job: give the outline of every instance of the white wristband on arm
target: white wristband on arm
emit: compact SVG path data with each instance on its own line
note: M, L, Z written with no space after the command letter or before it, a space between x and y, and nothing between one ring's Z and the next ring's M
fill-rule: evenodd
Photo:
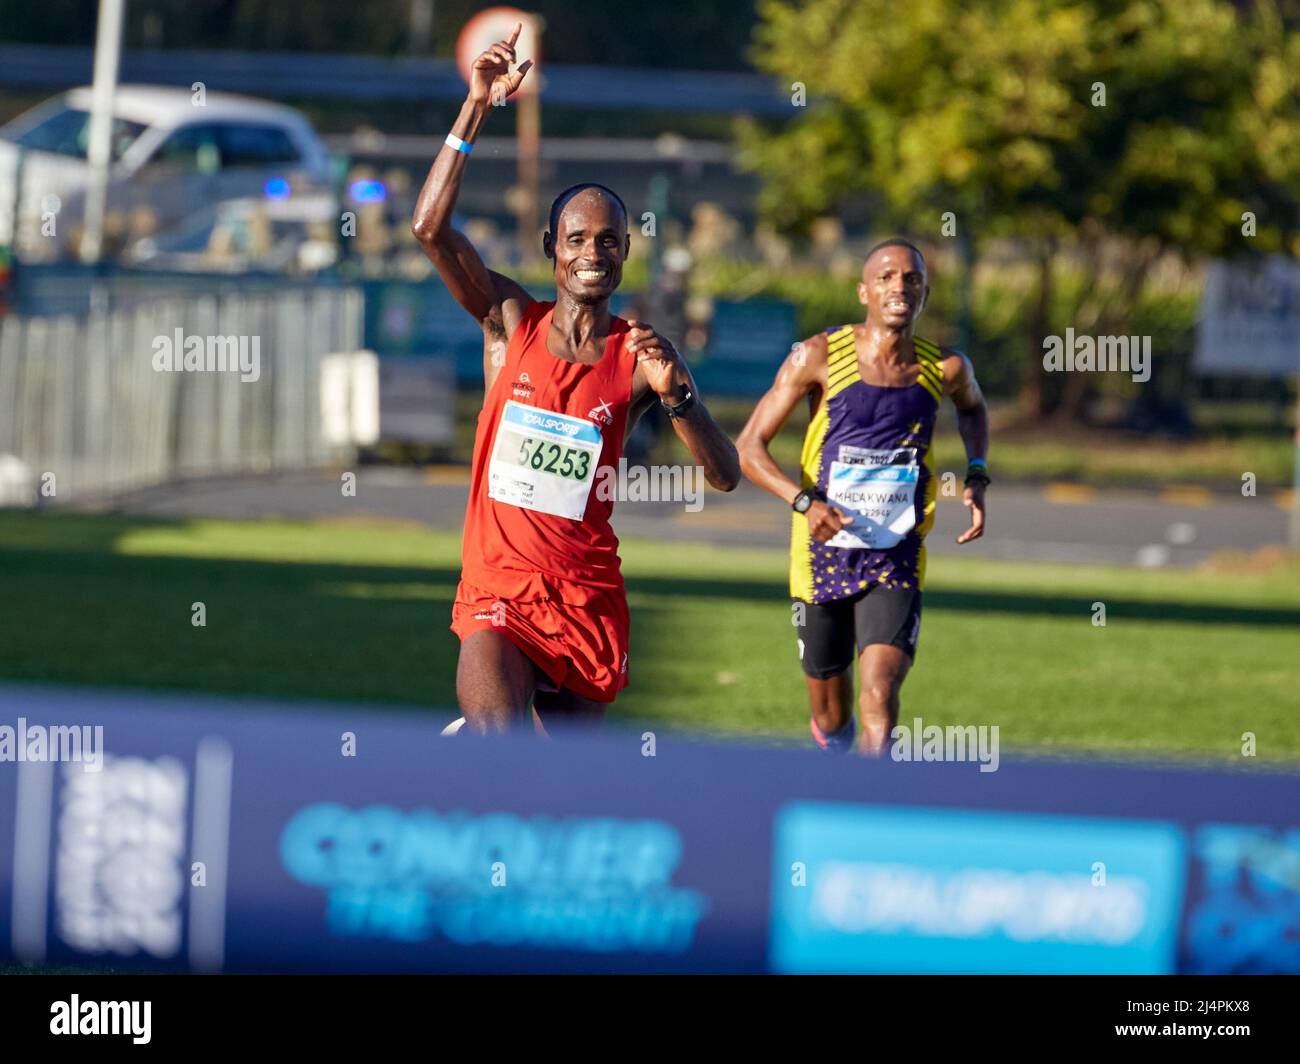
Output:
M457 137L453 134L449 133L445 139L445 143L455 150L467 155L472 153L474 145Z

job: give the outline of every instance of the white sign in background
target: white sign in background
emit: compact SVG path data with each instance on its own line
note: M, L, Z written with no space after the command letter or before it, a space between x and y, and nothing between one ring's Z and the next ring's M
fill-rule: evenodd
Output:
M468 84L474 60L496 42L509 40L516 25L523 25L515 45L516 65L511 68L513 73L523 62L531 60L536 66L539 61L539 28L532 14L511 7L493 7L480 12L467 22L458 38L456 51L458 66L464 80ZM538 93L541 84L538 70L530 70L517 91L522 94Z
M1215 261L1208 266L1202 295L1195 343L1194 366L1199 373L1281 378L1300 372L1300 263L1275 255L1257 266Z

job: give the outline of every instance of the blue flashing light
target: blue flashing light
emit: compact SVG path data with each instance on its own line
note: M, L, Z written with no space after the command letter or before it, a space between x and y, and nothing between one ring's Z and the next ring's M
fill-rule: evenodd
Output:
M387 191L385 184L378 180L356 180L349 186L349 193L352 200L358 203L375 203L382 202L386 199Z

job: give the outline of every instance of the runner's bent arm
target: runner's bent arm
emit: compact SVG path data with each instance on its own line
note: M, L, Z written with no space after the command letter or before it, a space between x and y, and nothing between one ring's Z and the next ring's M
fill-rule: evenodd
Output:
M801 401L810 396L820 396L826 387L827 347L825 335L819 334L798 345L781 366L773 386L760 400L737 440L737 447L743 472L751 481L776 496L789 507L802 489L801 484L789 478L771 455L769 445ZM853 520L820 499L814 501L807 513L810 529L815 538L824 542Z
M963 355L952 352L945 361L950 365L956 362L953 372L945 372L945 381L952 379L949 394L957 410L958 429L965 447L968 460L979 458L987 461L989 444L989 429L987 405L977 382L971 362ZM977 481L965 487L962 501L971 511L971 526L956 539L959 545L982 537L985 523L985 485Z
M489 270L470 241L450 225L468 155L444 143L432 165L418 199L412 219L412 231L454 297L482 326L485 337L485 376L488 386L504 361L504 347L532 299L515 281ZM475 140L492 105L493 94L508 96L520 85L531 63L522 64L513 74L508 73L519 29L508 42L494 44L475 60L469 93L452 128L452 135L470 144Z

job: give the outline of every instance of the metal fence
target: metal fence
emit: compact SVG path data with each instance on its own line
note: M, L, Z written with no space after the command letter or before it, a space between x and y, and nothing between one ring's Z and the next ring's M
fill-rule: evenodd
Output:
M364 301L358 289L324 288L251 295L187 296L122 307L78 317L11 316L0 322L0 454L19 458L39 495L50 501L102 497L180 477L319 466L344 457L344 449L324 438L321 429L320 369L325 355L361 349ZM242 342L248 367L256 350L256 373L214 368ZM191 368L157 369L178 342Z

